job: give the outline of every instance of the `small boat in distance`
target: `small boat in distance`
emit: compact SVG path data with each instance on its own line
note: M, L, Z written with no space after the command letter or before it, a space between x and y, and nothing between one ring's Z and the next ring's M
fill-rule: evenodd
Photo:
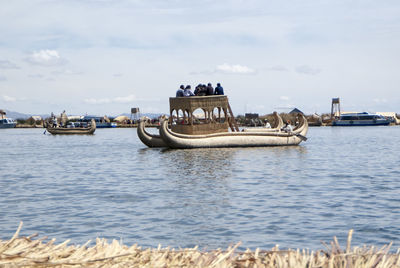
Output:
M16 123L13 119L9 118L6 117L6 112L4 110L0 110L0 128L14 128L16 127Z
M94 120L93 118L89 127L64 127L52 126L48 123L46 127L46 130L50 133L54 135L83 135L92 134L95 132L96 128L96 124Z
M16 123L13 119L9 118L4 118L0 119L0 128L15 128L16 124Z
M363 113L355 113L341 114L337 119L333 120L332 125L333 126L377 126L388 125L391 123L391 119L389 119L381 115L365 112L361 112Z

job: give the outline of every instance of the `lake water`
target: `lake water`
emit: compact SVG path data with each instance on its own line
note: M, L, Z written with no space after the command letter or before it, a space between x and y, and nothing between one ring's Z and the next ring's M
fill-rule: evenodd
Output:
M97 237L115 238L128 245L136 243L145 247L169 246L176 247L225 248L233 243L242 242L242 247L269 249L278 243L281 248L299 248L322 249L321 241L330 242L335 235L344 246L349 228L354 230L353 245L371 244L380 246L393 241L395 249L400 247L400 127L395 127L310 128L308 141L294 147L175 150L146 148L137 137L136 129L98 129L93 136L59 136L43 135L43 129L5 129L0 131L0 239L10 239L21 221L25 222L21 234L28 235L35 233L62 241L69 239L74 243L82 244Z

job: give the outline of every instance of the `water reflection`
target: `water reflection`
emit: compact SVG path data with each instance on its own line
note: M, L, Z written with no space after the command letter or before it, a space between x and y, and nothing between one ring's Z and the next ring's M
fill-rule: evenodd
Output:
M191 241L192 245L202 245L206 244L214 246L219 245L222 233L228 241L234 239L234 232L231 226L224 223L225 209L231 206L231 196L232 160L236 152L235 149L196 149L192 150L166 150L162 152L160 168L165 174L166 178L170 178L168 181L172 194L168 202L168 206L174 208L171 212L173 216L173 229L174 238L178 244L187 241Z

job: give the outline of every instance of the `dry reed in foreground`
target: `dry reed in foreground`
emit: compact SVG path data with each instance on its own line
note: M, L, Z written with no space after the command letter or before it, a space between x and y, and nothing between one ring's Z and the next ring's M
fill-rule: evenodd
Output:
M355 247L351 248L352 230L349 231L346 249L342 250L336 238L331 243L326 250L320 250L315 252L307 250L280 250L276 247L268 251L260 250L240 252L236 250L239 244L224 250L201 251L197 248L179 249L166 248L142 249L136 245L129 247L122 245L115 240L109 245L105 239L98 239L93 247L88 246L89 242L81 246L72 245L68 247L68 240L60 244L55 244L55 239L46 242L42 239L32 239L36 236L24 237L19 237L19 232L22 226L22 222L17 231L9 241L0 241L0 267L326 267L330 268L337 267L400 267L400 250L395 253L389 253L391 244L379 249L372 247Z

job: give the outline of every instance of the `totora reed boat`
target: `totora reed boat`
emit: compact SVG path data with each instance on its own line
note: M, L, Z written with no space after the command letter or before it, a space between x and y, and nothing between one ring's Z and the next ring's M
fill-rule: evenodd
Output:
M96 124L94 120L92 119L90 126L86 127L55 127L51 126L48 124L46 128L46 130L50 133L54 135L83 135L92 134L95 132L96 128Z
M249 147L297 145L306 140L306 136L308 129L308 124L306 118L299 113L298 118L299 124L291 131L282 130L283 123L281 117L276 113L274 113L276 125L274 128L270 128L244 129L240 132L231 109L227 96L196 96L194 97L182 97L170 98L170 116L168 120L162 120L158 135L148 133L145 129L145 120L141 120L137 130L140 140L149 147L167 147L175 149L207 148L230 147Z

